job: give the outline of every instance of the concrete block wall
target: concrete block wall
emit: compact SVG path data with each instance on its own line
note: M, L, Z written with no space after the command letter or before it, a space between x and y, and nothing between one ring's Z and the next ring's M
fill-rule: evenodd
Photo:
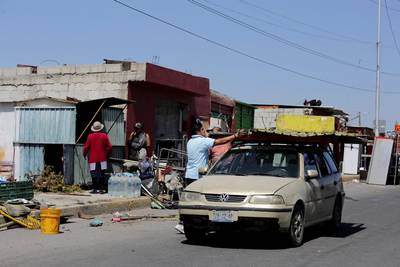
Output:
M311 109L305 108L285 108L267 109L259 108L261 109L256 109L254 115L254 128L259 129L266 129L275 128L276 126L276 120L279 114L285 114L304 115L309 114L310 110Z
M146 63L131 63L128 69L121 64L104 64L82 65L70 65L47 67L37 67L37 73L33 73L33 68L29 67L7 68L0 68L0 102L20 101L40 97L47 97L60 98L73 97L84 101L98 98L111 97L116 97L126 99L128 95L128 81L145 81Z

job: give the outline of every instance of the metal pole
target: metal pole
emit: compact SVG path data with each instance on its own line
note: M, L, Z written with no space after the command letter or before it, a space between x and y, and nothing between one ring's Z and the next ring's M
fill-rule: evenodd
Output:
M376 79L376 91L375 102L376 100L375 107L375 136L379 136L379 125L380 105L380 38L381 32L380 34L381 14L381 0L378 0L378 13L377 34L377 43L376 41L377 54Z
M92 118L86 126L84 130L83 130L81 134L78 138L76 142L76 144L78 143L86 131L93 121L97 115L99 113L106 102L106 100L104 100L98 109L95 113Z

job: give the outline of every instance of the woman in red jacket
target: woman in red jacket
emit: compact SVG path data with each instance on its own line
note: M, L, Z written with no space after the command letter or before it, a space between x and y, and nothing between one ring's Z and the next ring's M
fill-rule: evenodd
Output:
M86 142L84 146L84 157L86 158L89 151L89 157L88 161L89 163L93 186L92 193L107 193L107 185L105 185L105 171L107 168L107 159L108 155L111 151L112 147L107 134L102 132L104 125L96 120L91 128L93 133L89 134Z

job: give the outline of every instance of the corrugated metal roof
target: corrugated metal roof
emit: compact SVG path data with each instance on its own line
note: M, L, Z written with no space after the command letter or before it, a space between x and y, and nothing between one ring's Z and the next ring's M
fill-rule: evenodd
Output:
M219 92L214 90L210 90L211 94L211 101L214 102L231 107L233 107L235 106L235 102L233 98L230 98L230 97Z
M47 100L62 103L72 104L76 104L80 102L79 100L70 98L69 99L55 98L46 96L44 97L30 98L22 100L16 101L3 101L0 103L15 103L18 105L25 102L29 102L41 100Z

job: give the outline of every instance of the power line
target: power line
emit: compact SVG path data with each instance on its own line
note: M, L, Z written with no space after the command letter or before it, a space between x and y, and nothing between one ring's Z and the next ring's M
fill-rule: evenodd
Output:
M363 40L341 34L331 31L325 29L317 26L300 21L284 15L278 13L261 6L249 2L244 0L238 0L242 3L262 11L262 12L276 16L287 20L313 29L322 32L337 36L338 37L351 41L364 44L373 44L373 42Z
M389 26L391 33L396 49L397 52L400 56L400 51L396 38L393 28L391 18L389 12L388 6L387 4L387 0L384 0L386 12L387 18L388 18Z
M400 12L400 9L392 8L393 7L388 7L388 9L389 9L396 12ZM374 0L367 0L369 1L377 5L378 5L378 2Z
M308 48L297 43L293 42L254 26L243 21L235 18L201 3L194 0L186 0L189 2L207 11L239 25L264 36L284 44L291 47L302 51L336 63L348 66L366 71L375 73L376 70L371 68L358 65L329 55L318 51L313 49ZM387 75L394 76L400 76L400 73L381 72Z
M353 86L341 83L320 78L316 76L311 75L294 70L268 61L251 55L247 53L231 47L219 42L210 39L167 21L157 17L123 2L118 0L111 0L114 2L131 10L153 19L185 33L192 36L210 43L239 55L246 57L263 64L300 76L306 78L318 81L335 86L342 87L358 91L367 92L375 92L374 90ZM400 94L400 92L390 91L385 91L385 93L392 94Z
M281 24L274 23L259 17L253 16L222 5L206 0L202 0L202 1L214 6L215 6L220 8L231 12L242 16L251 19L256 20L275 27L289 31L297 33L316 38L328 40L330 41L347 42L351 41L351 40L340 38L331 37L318 34L311 33L306 31L299 30L294 28L285 26Z

